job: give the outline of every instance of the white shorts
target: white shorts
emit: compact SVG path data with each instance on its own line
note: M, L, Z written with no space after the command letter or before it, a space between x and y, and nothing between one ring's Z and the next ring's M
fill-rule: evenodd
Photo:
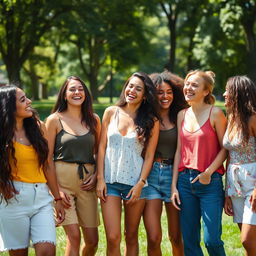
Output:
M242 223L247 224L256 225L256 213L251 210L251 205L249 201L253 191L256 185L256 164L254 161L253 163L239 164L230 164L227 171L227 190L228 194L231 198L233 207L234 215L233 219L235 223Z
M233 208L234 215L233 220L236 223L241 223L245 224L256 225L256 213L251 210L251 205L249 201L250 197L251 196L249 196L245 198L237 197L231 197Z
M11 198L7 205L3 199L0 205L0 251L22 249L28 248L31 240L33 244L40 243L49 243L56 244L56 238L54 218L52 203L53 199L49 192L48 186L44 183L32 183L14 182L14 186L19 193L15 198Z

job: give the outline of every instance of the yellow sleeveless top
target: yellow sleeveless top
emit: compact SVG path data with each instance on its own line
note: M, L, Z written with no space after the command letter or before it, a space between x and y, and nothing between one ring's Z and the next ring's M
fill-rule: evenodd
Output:
M24 145L17 142L14 142L15 153L16 161L17 159L16 166L14 160L10 155L10 163L12 171L13 180L16 181L31 183L46 183L46 179L43 171L39 166L37 154L35 150L32 145L30 146Z

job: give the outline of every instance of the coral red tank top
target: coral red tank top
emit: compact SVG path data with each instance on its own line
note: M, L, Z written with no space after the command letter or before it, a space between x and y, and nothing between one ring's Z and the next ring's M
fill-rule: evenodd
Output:
M210 122L210 117L212 109L211 107L209 117L207 120L199 129L194 132L190 132L185 129L184 123L185 115L182 122L181 127L180 135L181 149L181 157L178 171L182 171L186 168L196 169L201 172L204 172L206 168L210 166L210 165L214 160L219 152L221 148L218 139L216 131L213 128ZM221 174L224 174L225 170L222 164L216 171ZM185 114L186 116L186 109Z

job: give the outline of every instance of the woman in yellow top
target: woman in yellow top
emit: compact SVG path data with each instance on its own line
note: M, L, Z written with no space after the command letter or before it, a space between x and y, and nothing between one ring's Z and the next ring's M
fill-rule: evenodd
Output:
M8 250L11 256L24 256L28 255L28 248L31 239L37 256L51 256L55 255L55 246L56 240L54 219L52 205L52 197L49 193L49 187L53 196L54 196L56 213L59 222L64 221L64 212L60 196L57 185L55 173L47 168L48 148L45 136L46 132L45 126L40 122L31 106L31 102L22 90L12 85L7 85L0 88L0 195L0 251Z

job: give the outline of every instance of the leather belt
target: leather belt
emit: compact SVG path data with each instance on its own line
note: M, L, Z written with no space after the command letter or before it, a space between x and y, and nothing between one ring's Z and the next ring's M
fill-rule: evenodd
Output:
M168 165L172 165L173 163L173 159L169 159L171 158L167 159L157 158L153 160L156 162L158 162L162 164Z

